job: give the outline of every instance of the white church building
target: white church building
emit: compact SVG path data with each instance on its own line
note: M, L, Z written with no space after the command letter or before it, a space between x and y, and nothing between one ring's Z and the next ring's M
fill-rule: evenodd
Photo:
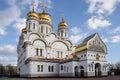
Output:
M107 48L106 46L100 37L98 33L91 35L84 39L80 44L76 45L68 38L68 27L69 29L67 22L66 23L63 17L61 21L61 22L58 23L58 31L57 33L53 31L52 18L50 14L45 11L45 9L40 13L35 12L34 9L34 5L33 8L27 15L26 23L26 27L23 29L22 30L20 38L19 36L19 41L17 49L17 53L18 58L17 63L17 70L21 77L86 77L103 76L107 76L107 63L106 58L107 52Z

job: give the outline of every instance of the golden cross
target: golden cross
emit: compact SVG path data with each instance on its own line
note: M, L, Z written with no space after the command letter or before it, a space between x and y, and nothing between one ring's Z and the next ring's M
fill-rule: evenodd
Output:
M35 2L32 2L31 6L32 4L32 11L34 11L34 7L36 6Z
M44 13L45 11L45 10L47 7L45 3L42 3L42 8Z

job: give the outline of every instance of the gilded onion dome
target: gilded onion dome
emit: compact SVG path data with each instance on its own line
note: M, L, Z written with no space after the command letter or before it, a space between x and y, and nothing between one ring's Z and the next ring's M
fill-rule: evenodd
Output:
M69 28L66 26L68 26L67 22L65 22L63 17L65 16L63 14L62 17L62 21L60 23L59 21L58 28Z
M41 13L39 13L39 19L43 19L48 20L52 25L52 21L51 14L50 16L47 12L46 14L44 11Z
M27 32L26 28L23 28L22 31L22 33L26 33Z
M35 17L39 19L39 18L38 14L34 11L35 3L32 3L32 11L30 11L27 15L27 17Z
M63 27L67 28L68 24L66 23L68 22L62 21L58 24L58 28L65 28Z
M39 19L39 17L37 13L33 11L32 11L28 13L27 16L28 17L35 17Z

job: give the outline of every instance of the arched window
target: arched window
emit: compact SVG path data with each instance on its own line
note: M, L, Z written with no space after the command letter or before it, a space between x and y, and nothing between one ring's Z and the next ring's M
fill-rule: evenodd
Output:
M40 56L42 56L43 49L40 49Z
M43 72L43 65L41 65L41 72Z
M61 51L61 57L62 59L62 54L63 54Z
M65 33L65 38L66 36L66 31Z
M92 70L93 72L93 64L91 64Z
M28 28L30 29L30 27L31 23L29 22Z
M43 33L43 26L41 26L41 33Z
M40 65L37 65L37 70L39 73L40 69Z
M63 65L61 65L61 72L63 69Z
M59 51L57 51L58 55L58 59L60 55L59 56Z
M35 29L35 23L33 23L33 29Z
M39 49L37 47L36 52L37 57L39 53Z
M89 71L91 71L91 65L89 65Z
M48 71L50 72L50 64L48 67Z
M46 26L46 33L48 33L48 28Z
M51 66L51 71L54 72L54 68L55 67Z
M61 36L63 36L64 31L62 29L61 32Z

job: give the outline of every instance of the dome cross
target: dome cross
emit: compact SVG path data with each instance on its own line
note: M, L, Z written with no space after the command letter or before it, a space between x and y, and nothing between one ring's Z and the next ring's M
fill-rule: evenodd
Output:
M34 9L36 5L35 2L32 2L31 7L32 5L32 10L34 13Z
M47 7L45 3L42 3L42 8L44 13L45 11L45 10Z
M62 18L62 21L64 21L64 14L61 14Z

